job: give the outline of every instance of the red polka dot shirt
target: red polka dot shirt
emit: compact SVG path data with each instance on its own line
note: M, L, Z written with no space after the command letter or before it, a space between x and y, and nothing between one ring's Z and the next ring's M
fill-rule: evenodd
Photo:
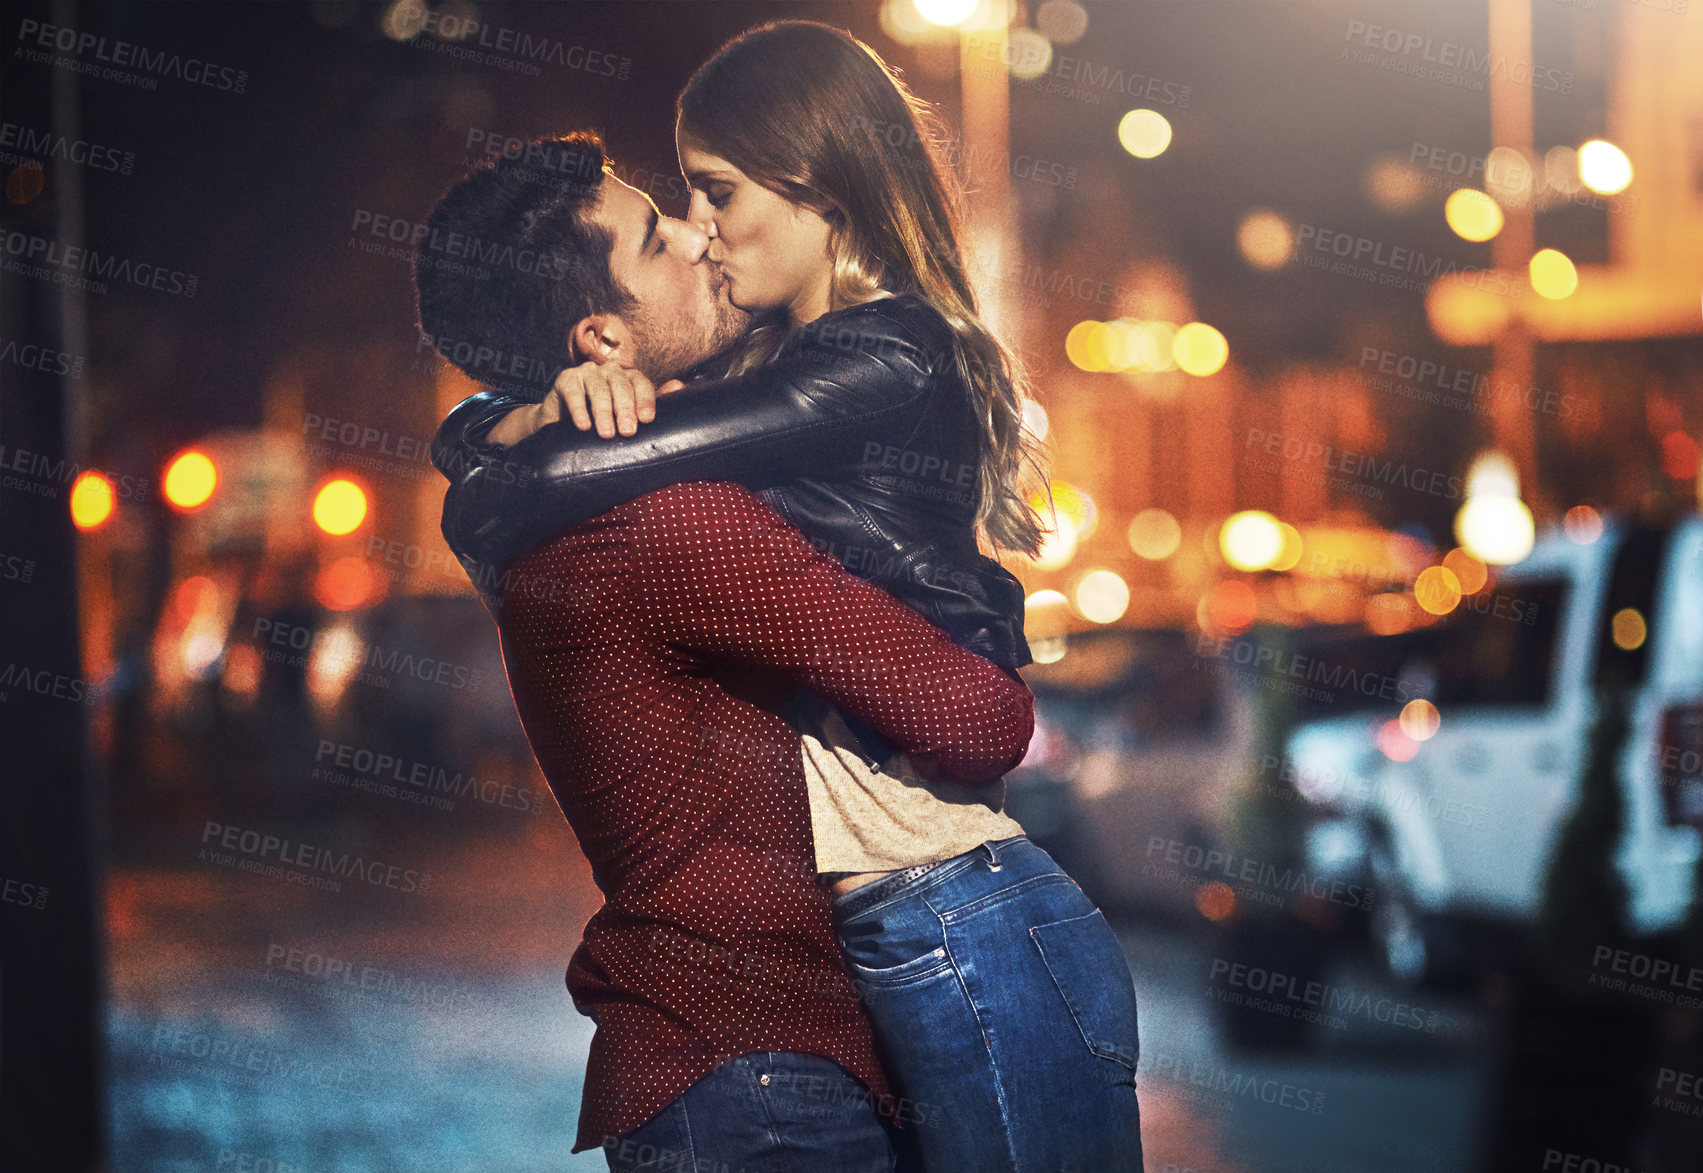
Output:
M577 1007L595 1021L575 1152L639 1126L724 1060L761 1049L810 1053L836 1060L866 1085L881 1107L889 1093L867 1022L836 945L829 895L817 882L799 737L778 712L800 686L867 722L890 741L965 781L991 781L1017 765L1033 731L1033 699L1020 677L960 648L913 610L843 568L748 490L729 484L699 482L660 489L554 536L512 565L524 587L510 592L498 616L509 680L527 735L605 895L568 967L567 982Z

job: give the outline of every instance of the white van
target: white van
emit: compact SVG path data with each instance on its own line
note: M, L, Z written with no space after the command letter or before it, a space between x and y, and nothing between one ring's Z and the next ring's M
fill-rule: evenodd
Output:
M1596 541L1578 545L1557 531L1545 533L1525 561L1501 571L1495 584L1435 626L1388 639L1398 701L1417 695L1434 701L1442 719L1435 735L1417 744L1378 737L1401 703L1304 722L1288 737L1283 773L1309 803L1313 818L1307 841L1309 864L1319 873L1363 876L1376 892L1371 929L1392 974L1411 983L1436 976L1463 931L1530 922L1541 908L1550 857L1577 798L1597 710L1596 687L1611 670L1631 680L1630 729L1617 769L1622 827L1613 860L1627 888L1624 927L1639 936L1674 928L1693 901L1703 819L1703 517L1688 515L1678 524L1653 530L1610 522ZM1610 636L1615 615L1628 607L1639 615L1621 618L1621 645Z

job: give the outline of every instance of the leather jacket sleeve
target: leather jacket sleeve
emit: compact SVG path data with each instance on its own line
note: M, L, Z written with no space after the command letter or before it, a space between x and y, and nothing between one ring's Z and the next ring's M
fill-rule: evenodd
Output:
M729 481L757 491L826 548L852 543L869 555L856 569L911 604L964 645L1010 667L1030 662L1022 634L1022 584L975 548L972 502L952 521L918 503L927 499L888 492L884 509L871 510L847 501L832 485L865 482L872 446L890 451L916 445L919 434L948 440L956 469L975 459L973 437L941 422L942 379L956 380L955 360L945 323L920 299L900 296L826 315L795 333L771 362L736 378L697 383L658 399L655 418L633 436L605 439L565 422L547 427L511 447L489 442L485 433L507 412L532 401L512 393L486 391L464 400L447 417L433 444L433 461L450 481L442 527L449 545L480 581L553 533L660 488L687 481ZM879 563L900 568L896 576L872 574L865 568Z
M473 396L450 413L433 444L434 463L452 480L444 511L444 533L455 553L492 565L503 565L555 531L587 520L646 493L685 480L728 480L756 490L798 477L851 475L863 458L865 441L908 418L927 392L932 360L910 341L891 333L861 336L854 345L840 346L835 330L806 328L771 362L736 378L695 384L658 399L655 418L634 436L605 439L564 422L544 428L511 447L481 441L485 430L521 400L494 391Z

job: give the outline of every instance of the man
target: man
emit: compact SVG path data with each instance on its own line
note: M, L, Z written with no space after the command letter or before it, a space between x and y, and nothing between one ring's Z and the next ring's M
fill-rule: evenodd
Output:
M606 895L567 971L576 1006L596 1020L576 1150L603 1144L612 1168L888 1170L891 1149L871 1101L892 1107L868 1027L836 946L829 904L816 878L799 737L778 712L800 686L853 715L924 763L969 782L996 779L1020 760L1033 727L1032 699L1017 677L960 648L910 608L848 573L744 488L698 482L654 491L550 538L481 584L498 620L512 689L530 741ZM551 140L583 182L538 184L518 160L502 160L456 185L432 214L432 239L474 240L491 263L475 278L421 263L418 275L422 329L437 339L476 339L486 350L526 356L549 374L605 347L658 376L713 354L744 330L703 258L704 238L605 172L601 144L588 135Z

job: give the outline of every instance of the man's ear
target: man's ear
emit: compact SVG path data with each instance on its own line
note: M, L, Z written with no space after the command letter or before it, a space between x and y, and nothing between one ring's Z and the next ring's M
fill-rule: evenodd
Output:
M636 346L631 330L618 314L596 314L581 319L571 329L570 346L578 361L613 362L629 368L636 364Z

